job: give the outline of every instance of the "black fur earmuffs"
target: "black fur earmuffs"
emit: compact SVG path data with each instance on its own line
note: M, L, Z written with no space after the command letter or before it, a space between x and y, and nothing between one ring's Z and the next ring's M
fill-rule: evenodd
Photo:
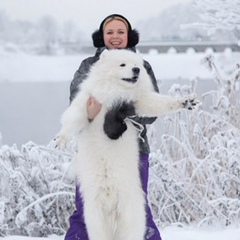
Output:
M108 19L113 18L114 20L114 17L123 19L128 25L128 43L127 48L129 48L133 47L137 45L139 41L139 34L137 30L136 29L132 29L131 25L127 19L121 15L117 14L113 14L108 16L101 22L99 29L95 31L92 35L93 45L97 48L105 46L103 36L103 28L104 24Z

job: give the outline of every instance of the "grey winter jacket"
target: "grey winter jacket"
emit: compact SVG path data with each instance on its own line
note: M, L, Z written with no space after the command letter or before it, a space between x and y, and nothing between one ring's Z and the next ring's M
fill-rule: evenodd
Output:
M70 86L70 102L73 102L72 101L76 95L79 89L79 85L87 78L87 75L91 67L95 62L99 60L100 55L106 47L101 47L103 48L98 48L94 56L89 57L83 60L79 68L76 72ZM150 152L147 136L146 124L151 124L157 119L155 118L140 117L136 117L133 119L142 125L144 129L141 133L141 138L139 138L140 150L140 155L147 154ZM146 61L144 61L144 66L147 71L147 72L151 78L154 89L157 92L159 92L158 85L157 87L157 82L150 64ZM129 49L135 52L135 48L134 48Z

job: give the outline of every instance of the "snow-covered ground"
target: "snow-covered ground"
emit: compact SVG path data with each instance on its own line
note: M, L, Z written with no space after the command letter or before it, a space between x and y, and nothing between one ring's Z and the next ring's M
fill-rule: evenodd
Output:
M230 227L225 229L203 229L189 228L170 226L172 227L167 227L161 231L162 240L239 240L240 238L240 227L239 229ZM0 236L0 239L9 240L63 240L65 236L60 236L52 235L47 238L43 237L43 238L28 237L16 236L10 236L2 238Z
M21 82L54 81L67 81L71 80L75 72L83 59L89 56L85 54L77 55L69 55L47 56L43 55L39 56L26 54L22 52L18 51L18 53L14 52L4 52L0 47L0 57L1 61L0 68L0 82L7 81ZM171 51L167 54L159 54L154 50L150 51L149 54L144 54L143 57L150 62L154 70L157 79L191 79L197 77L203 79L208 79L212 76L207 69L201 64L201 60L212 52L209 50L204 53L196 53L190 49L185 53L181 53L177 54L173 51ZM227 50L223 53L215 54L217 58L228 60L229 58L233 59L237 59L238 53L233 53Z

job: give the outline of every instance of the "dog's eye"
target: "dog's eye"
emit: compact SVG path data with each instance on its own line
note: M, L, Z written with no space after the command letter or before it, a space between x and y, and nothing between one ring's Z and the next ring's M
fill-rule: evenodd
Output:
M123 63L119 65L122 67L125 67L127 65Z

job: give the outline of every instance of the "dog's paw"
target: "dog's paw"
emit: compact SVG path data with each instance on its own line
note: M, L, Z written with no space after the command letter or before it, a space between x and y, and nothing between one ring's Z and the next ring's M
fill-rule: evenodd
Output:
M54 140L55 144L55 148L59 149L63 149L66 148L68 142L68 138L64 135L63 134L60 134L56 135L56 136Z
M192 110L198 105L202 103L197 99L195 94L191 94L191 95L183 97L181 100L182 107L189 110Z

